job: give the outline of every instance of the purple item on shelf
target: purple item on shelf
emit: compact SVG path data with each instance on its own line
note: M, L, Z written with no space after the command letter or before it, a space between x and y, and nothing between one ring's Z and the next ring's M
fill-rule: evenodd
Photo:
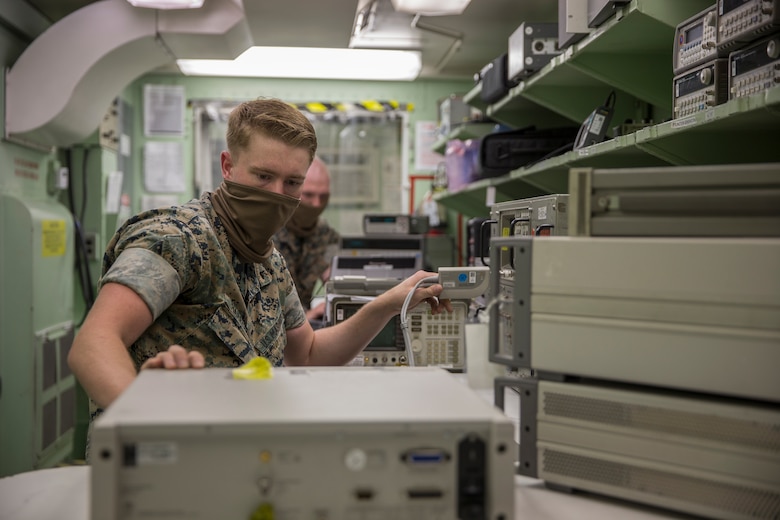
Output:
M445 161L447 181L447 190L451 193L457 192L464 187L478 178L477 170L480 145L480 139L471 139L467 140L452 140L448 141L445 151Z

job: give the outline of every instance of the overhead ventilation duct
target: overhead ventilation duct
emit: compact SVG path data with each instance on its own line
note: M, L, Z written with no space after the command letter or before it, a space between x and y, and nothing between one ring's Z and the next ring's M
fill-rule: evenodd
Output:
M464 35L460 32L437 26L421 20L421 14L413 14L395 9L396 0L360 0L353 25L352 33L349 44L349 48L420 50L423 54L423 67L438 74L447 64L451 58L461 47ZM435 62L426 63L435 58Z
M423 45L422 33L412 26L413 15L395 11L389 0L361 0L358 5L351 37L349 43L349 48L388 49L400 49L404 50L421 49Z
M186 58L233 59L253 44L240 0L211 0L198 10L153 10L133 7L124 0L106 0L90 4L57 22L30 44L6 75L6 138L42 147L69 146L82 140L97 129L110 102L134 79L158 67Z

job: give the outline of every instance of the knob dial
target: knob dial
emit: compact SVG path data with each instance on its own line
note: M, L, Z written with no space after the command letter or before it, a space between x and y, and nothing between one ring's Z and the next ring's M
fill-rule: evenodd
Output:
M368 457L365 451L359 448L355 448L348 451L345 456L344 461L345 465L349 470L354 471L359 471L363 470L366 466Z
M712 70L708 68L701 70L699 76L700 82L705 85L711 84L712 80Z
M780 56L780 45L778 45L778 40L774 39L767 42L767 49L766 49L768 57L775 59Z

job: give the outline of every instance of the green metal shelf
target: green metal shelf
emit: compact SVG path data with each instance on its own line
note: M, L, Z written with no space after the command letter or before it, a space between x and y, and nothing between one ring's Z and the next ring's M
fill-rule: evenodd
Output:
M546 190L551 193L568 193L569 168L580 167L614 168L635 167L668 166L668 162L644 150L636 145L635 134L622 136L578 150L571 151L538 164L511 172L508 183L517 178Z
M437 199L444 205L470 216L477 216L484 213L488 186L496 190L496 202L536 196L547 193L568 193L568 169L575 167L621 168L680 165L775 162L780 162L780 86L750 97L736 99L691 116L659 124L582 149L568 152L533 165L513 171L505 176L479 181L455 194L444 194ZM543 191L536 194L535 189Z
M604 103L610 91L616 90L615 114L610 125L615 127L627 119L643 119L651 108L653 120L669 120L580 150L570 151L499 177L481 180L453 194L440 194L437 200L446 206L470 216L488 215L487 190L495 191L495 202L531 197L547 193L568 193L569 169L575 167L622 168L680 165L780 162L780 85L750 97L737 99L684 118L671 120L673 72L672 67L673 39L677 24L713 4L712 0L633 0L604 25L554 59L539 71L512 89L504 99L490 105L481 102L479 84L463 97L466 102L480 109L494 120L520 128L542 120L547 127L583 121L595 107Z
M516 128L521 128L532 126L541 129L568 126L574 125L576 120L558 112L558 107L551 104L545 105L545 99L536 99L520 94L523 90L525 84L521 84L513 88L506 97L487 108L487 115L497 121ZM607 94L597 102L603 102Z
M488 106L488 104L481 99L481 83L477 83L472 89L463 96L463 101L467 104L486 113Z
M654 106L656 110L665 108L666 114L656 114L656 118L660 120L671 115L673 70L673 44L676 27L679 23L713 4L712 0L633 0L605 25L565 52L565 59L568 64L582 72Z
M780 90L779 86L749 97L735 99L706 111L650 127L636 133L637 146L648 152L675 165L774 162L780 161Z
M712 0L633 0L614 17L580 42L568 48L540 70L512 89L506 97L491 105L480 107L490 118L519 128L541 120L547 127L582 122L594 108L604 103L610 92L616 91L615 121L644 119L650 104L655 119L662 120L671 116L673 72L672 68L673 42L676 24L711 5ZM472 91L466 99L472 106L478 95ZM551 124L548 120L550 112L558 117Z
M434 200L448 208L469 217L486 216L490 213L490 205L494 203L539 196L549 192L519 179L514 182L506 182L506 178L498 177L484 179L471 183L468 187L453 193L440 193L434 195ZM494 191L492 202L488 201L488 190Z
M522 113L525 106L532 103L555 113L570 125L579 124L586 119L593 109L604 104L611 91L615 91L616 96L614 121L635 120L638 116L636 109L638 101L635 97L583 72L570 64L565 55L559 55L538 72L514 88L507 97L490 107L488 114L494 118L500 117L499 113L506 113L510 119L516 111Z
M435 142L432 149L439 154L444 154L447 143L451 140L465 140L479 138L492 132L496 125L494 122L488 123L481 122L477 123L470 123L457 124L447 135L442 137Z
M494 121L517 128L532 126L541 129L552 128L571 125L573 121L528 99L521 97L516 94L518 88L522 88L522 84L512 89L505 98L492 105L485 103L481 98L481 83L477 85L463 97L464 101L471 106L480 110Z

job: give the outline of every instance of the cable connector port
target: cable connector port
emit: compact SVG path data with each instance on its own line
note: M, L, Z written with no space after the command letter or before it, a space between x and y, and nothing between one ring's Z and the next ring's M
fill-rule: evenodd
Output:
M359 501L368 501L373 499L375 494L374 490L369 488L359 488L354 491L355 498Z
M407 490L407 497L414 500L419 499L438 499L443 497L444 493L441 489L433 488L414 488Z
M418 448L414 449L408 450L401 454L401 459L404 463L412 465L422 465L429 466L448 462L451 458L450 454L445 450L437 448Z

